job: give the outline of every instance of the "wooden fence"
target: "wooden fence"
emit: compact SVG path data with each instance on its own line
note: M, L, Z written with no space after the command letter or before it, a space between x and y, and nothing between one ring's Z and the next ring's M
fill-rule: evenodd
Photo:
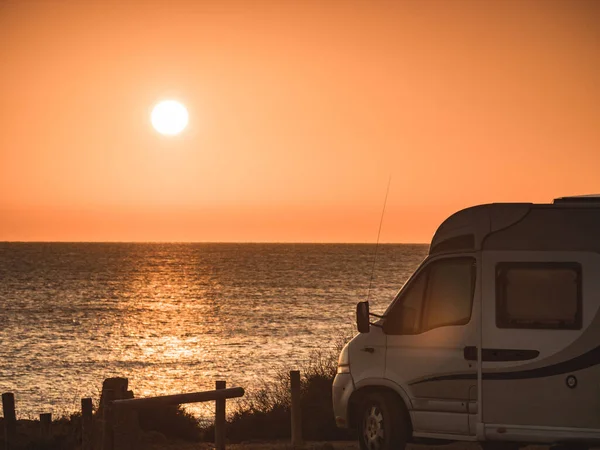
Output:
M98 415L101 419L101 441L94 436L93 403L91 398L81 398L81 450L91 450L98 447L93 441L99 442L101 450L121 450L135 448L133 434L138 424L132 418L132 413L148 408L203 402L215 401L215 450L225 450L226 406L226 399L242 397L246 391L240 387L226 388L226 381L216 381L215 390L144 398L132 398L133 393L127 390L127 378L105 379ZM291 442L294 447L303 445L300 400L300 371L290 371L291 412ZM17 425L15 406L15 398L13 393L2 393L2 401L5 433L4 431L5 450L12 450L16 447ZM45 438L51 437L52 416L48 414L40 414L40 437Z
M215 450L225 450L226 404L227 399L242 397L245 393L242 387L226 388L226 381L216 381L216 390L143 398L116 398L117 392L112 389L103 389L102 393L100 413L102 427L100 447L103 450L119 450L135 448L135 434L137 427L137 423L131 414L147 408L170 406L192 403L215 401ZM2 393L2 400L4 423L4 432L5 450L13 450L17 445L17 425L15 405L15 398L13 393ZM82 398L81 445L81 450L91 450L99 446L94 446L94 441L99 441L98 436L94 439L93 407L91 398ZM47 414L40 414L40 436L43 440L51 436L52 415Z

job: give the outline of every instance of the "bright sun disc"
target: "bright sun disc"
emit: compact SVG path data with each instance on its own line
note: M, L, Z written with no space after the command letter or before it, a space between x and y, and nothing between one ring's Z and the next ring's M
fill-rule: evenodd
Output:
M184 105L174 100L167 100L159 103L153 108L151 115L151 123L155 130L164 135L174 135L178 134L184 130L188 123L188 112Z

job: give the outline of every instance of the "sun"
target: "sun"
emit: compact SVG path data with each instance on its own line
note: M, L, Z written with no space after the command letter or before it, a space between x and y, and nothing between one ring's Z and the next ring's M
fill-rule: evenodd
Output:
M166 100L160 102L154 106L151 115L151 123L155 130L164 135L168 135L172 136L180 133L187 127L189 119L188 112L185 106L180 102L173 100Z

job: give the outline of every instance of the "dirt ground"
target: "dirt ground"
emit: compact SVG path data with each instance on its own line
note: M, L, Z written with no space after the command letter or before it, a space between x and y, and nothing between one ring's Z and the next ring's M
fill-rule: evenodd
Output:
M357 442L307 442L303 447L294 447L287 441L268 441L266 442L251 442L236 444L228 444L225 449L232 450L360 450ZM476 443L455 443L444 445L416 445L412 444L407 447L408 450L479 450L482 448ZM214 450L214 445L206 443L201 444L193 443L156 443L150 447L153 450ZM528 446L526 450L546 450L548 446Z
M226 447L227 450L359 450L358 443L348 442L334 442L330 443L322 442L310 442L301 447L293 447L289 442L269 441L264 442L251 442L236 444L228 444ZM164 443L162 444L155 444L150 448L153 450L213 450L215 445L206 443L199 444L195 443Z

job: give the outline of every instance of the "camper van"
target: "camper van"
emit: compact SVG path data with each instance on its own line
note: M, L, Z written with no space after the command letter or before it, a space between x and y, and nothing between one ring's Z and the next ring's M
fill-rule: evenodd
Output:
M381 315L371 314L367 301L357 304L356 316L359 333L342 349L333 386L333 405L337 427L356 429L361 449L378 450L403 449L408 442L431 441L473 441L485 448L515 448L536 444L579 449L600 445L600 196L559 197L549 204L503 203L480 205L457 212L444 221L433 236L429 253Z

